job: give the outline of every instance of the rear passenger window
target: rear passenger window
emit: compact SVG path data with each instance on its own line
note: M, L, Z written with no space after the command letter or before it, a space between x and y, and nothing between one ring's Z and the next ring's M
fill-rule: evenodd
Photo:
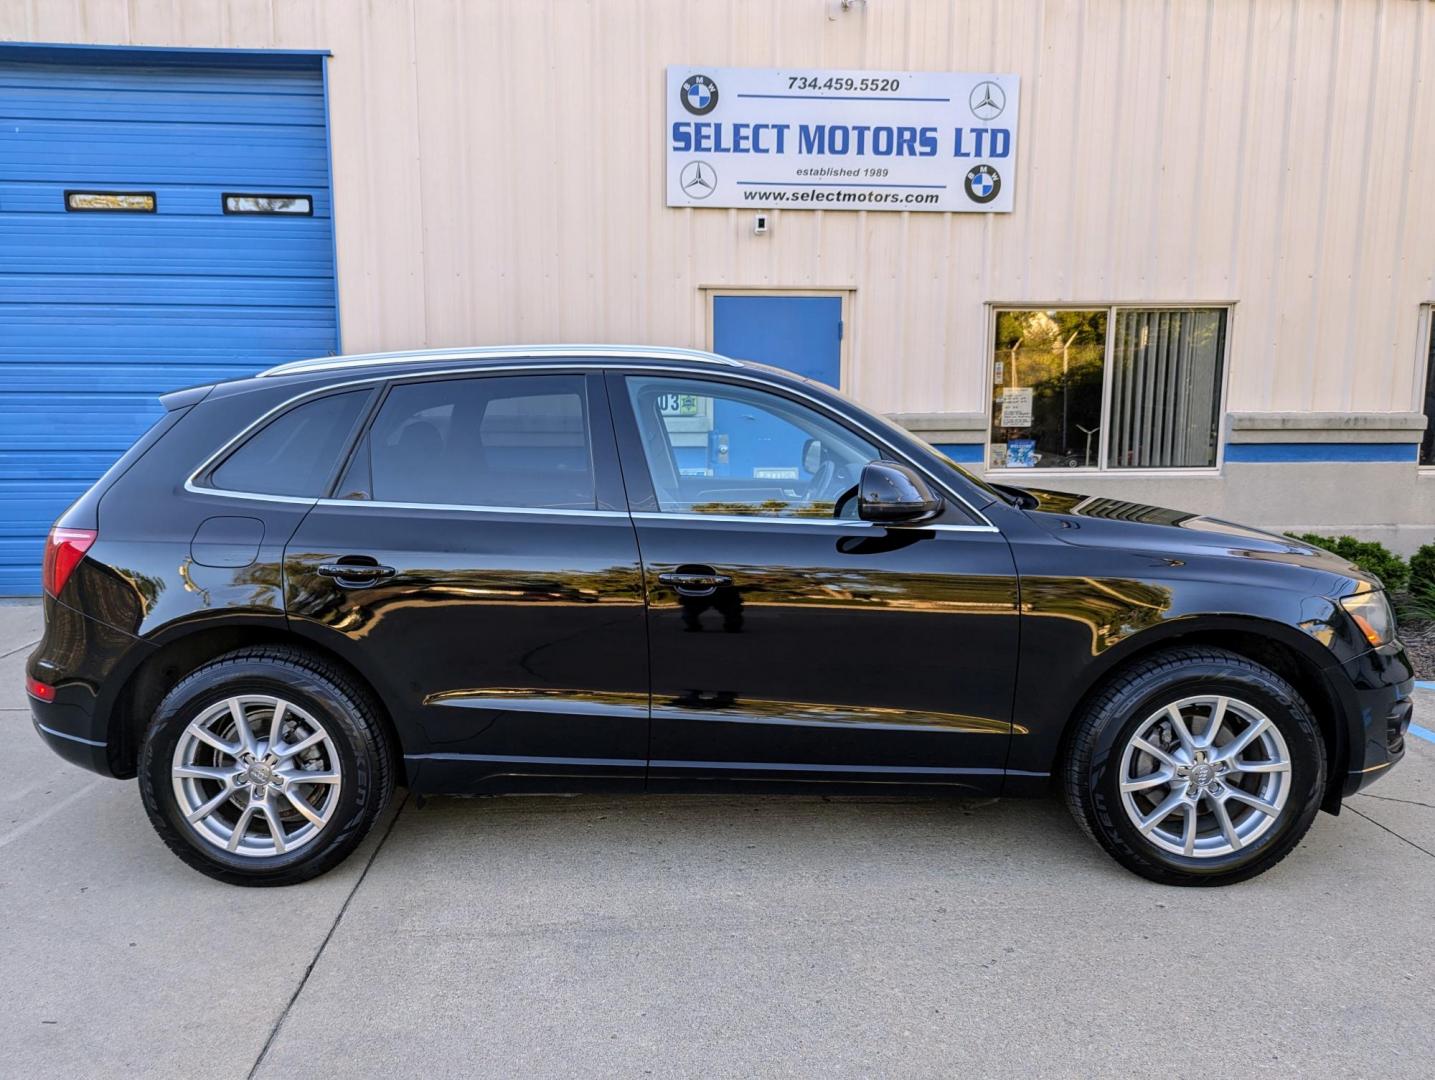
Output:
M377 501L550 509L592 509L596 506L585 377L555 374L505 377L494 376L399 385L390 390L365 442L369 455L369 494ZM342 492L350 497L363 494L347 477Z
M288 410L250 437L211 472L209 483L218 489L261 494L319 497L341 451L370 393L368 389L325 396Z

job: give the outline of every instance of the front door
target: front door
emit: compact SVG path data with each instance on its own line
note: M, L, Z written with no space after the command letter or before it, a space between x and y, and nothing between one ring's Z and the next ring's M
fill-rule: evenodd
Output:
M608 384L646 581L652 688L651 786L699 779L935 784L991 789L998 786L1008 747L1017 640L1016 578L1010 549L1000 534L955 503L930 527L884 527L856 520L853 494L863 463L892 453L801 398L734 380L648 373L614 374Z
M413 379L392 385L334 492L307 516L287 547L285 580L291 626L335 650L377 681L397 710L414 787L451 792L533 788L549 777L553 786L641 785L648 752L648 680L643 598L635 535L626 510L601 375L577 372Z
M712 297L713 349L720 354L767 363L834 387L840 386L843 320L841 295L746 294L719 294Z

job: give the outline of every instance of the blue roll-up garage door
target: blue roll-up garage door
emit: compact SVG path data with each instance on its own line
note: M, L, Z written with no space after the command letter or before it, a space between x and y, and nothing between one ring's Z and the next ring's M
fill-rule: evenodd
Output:
M56 516L159 416L158 393L247 373L283 360L334 353L338 345L324 74L320 55L114 49L70 49L0 44L0 596L37 593L43 536Z

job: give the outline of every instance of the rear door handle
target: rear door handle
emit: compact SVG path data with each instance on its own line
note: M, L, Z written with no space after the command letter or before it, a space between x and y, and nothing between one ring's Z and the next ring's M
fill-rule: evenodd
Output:
M317 569L319 574L332 578L342 586L353 588L367 587L395 574L394 567L372 563L326 562L319 565Z
M732 586L732 580L730 576L710 571L681 571L677 572L663 572L658 575L659 582L672 587L680 594L688 596L705 596L713 594L718 588Z

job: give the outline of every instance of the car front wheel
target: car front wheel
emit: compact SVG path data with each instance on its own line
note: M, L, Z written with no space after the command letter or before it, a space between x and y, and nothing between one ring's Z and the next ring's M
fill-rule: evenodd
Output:
M279 885L301 882L336 866L356 847L383 809L394 785L388 745L374 705L342 672L303 652L282 648L245 649L223 656L188 675L164 698L146 734L140 766L140 788L151 821L168 846L185 862L209 876L234 884Z
M1279 862L1301 840L1319 808L1326 772L1324 745L1311 711L1294 688L1277 674L1241 656L1219 649L1186 647L1151 657L1122 672L1093 700L1078 721L1066 763L1065 794L1076 821L1118 861L1136 873L1158 882L1186 885L1229 884L1255 876Z

